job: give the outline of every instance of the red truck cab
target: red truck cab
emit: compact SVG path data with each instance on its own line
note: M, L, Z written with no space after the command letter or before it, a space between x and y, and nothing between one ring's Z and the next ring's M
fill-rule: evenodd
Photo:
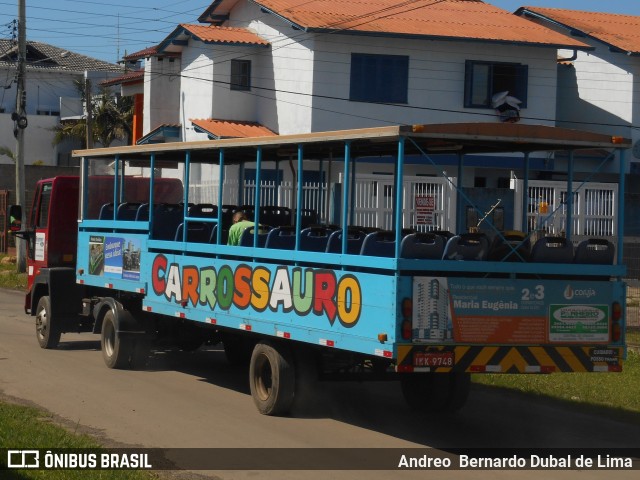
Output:
M32 206L27 221L28 241L27 256L28 290L31 293L34 279L40 272L42 268L66 267L75 268L78 225L77 220L79 189L79 178L72 176L59 176L54 178L40 180L37 184ZM30 306L30 297L24 307L28 310Z

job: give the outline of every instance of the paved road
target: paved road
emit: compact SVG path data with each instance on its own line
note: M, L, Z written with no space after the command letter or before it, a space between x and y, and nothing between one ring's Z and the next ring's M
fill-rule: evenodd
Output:
M405 448L431 446L441 448L464 447L640 447L639 423L620 422L602 415L587 415L531 398L501 393L475 386L467 407L455 416L416 415L407 411L396 383L330 383L318 396L316 405L295 412L291 418L262 417L256 411L248 391L246 370L227 365L222 351L207 349L190 354L179 352L156 353L145 371L108 370L104 365L97 336L82 334L63 335L60 349L47 351L39 348L35 338L33 318L22 314L22 294L0 290L0 394L36 404L52 412L69 425L76 425L116 444L166 448L185 447L276 447L291 448L328 447ZM223 479L300 479L300 472L221 471L201 473ZM488 471L458 472L437 472L439 478L541 478L541 473L533 471L505 472ZM346 478L388 479L390 472L311 472L304 474L305 479ZM605 472L591 471L554 472L553 478L601 479ZM402 478L423 478L436 472L394 472ZM637 471L605 474L617 478L637 478Z

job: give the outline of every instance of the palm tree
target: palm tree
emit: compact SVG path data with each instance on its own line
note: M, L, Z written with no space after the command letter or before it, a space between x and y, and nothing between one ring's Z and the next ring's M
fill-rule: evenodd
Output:
M103 89L99 97L92 103L93 131L93 136L95 141L99 142L102 146L107 147L115 140L125 140L127 144L130 142L132 132L133 102L131 97L115 97L109 94L109 92Z
M16 159L15 152L11 149L10 148L3 145L0 145L0 156L6 156L12 160L15 164Z
M109 91L103 88L98 96L92 98L91 104L92 122L92 133L93 141L106 148L115 140L125 140L128 145L132 132L131 128L133 113L133 101L131 97L118 97L111 95ZM82 148L86 148L86 118L64 121L54 128L54 136L52 144L56 145L67 139L77 140L81 142ZM77 79L75 83L84 103L85 97L84 82Z

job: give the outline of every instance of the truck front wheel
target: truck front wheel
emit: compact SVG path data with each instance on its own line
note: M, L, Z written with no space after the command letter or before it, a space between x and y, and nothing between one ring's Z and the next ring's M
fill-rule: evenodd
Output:
M114 311L110 309L105 315L103 319L101 334L101 346L103 358L108 368L117 369L124 369L129 367L133 352L133 343L130 338L123 338L117 330Z
M282 345L274 345L266 341L257 343L253 351L250 363L250 389L254 402L261 414L268 415L282 415L288 413L294 400L295 382L294 366L290 351Z
M44 296L39 299L37 306L35 318L36 324L36 331L38 342L41 348L48 349L53 349L57 347L60 340L61 334L59 327L54 320L51 314L51 305L49 296Z

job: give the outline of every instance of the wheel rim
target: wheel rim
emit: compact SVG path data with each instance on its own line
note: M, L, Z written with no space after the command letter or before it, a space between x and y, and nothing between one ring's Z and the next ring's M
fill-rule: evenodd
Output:
M48 317L46 309L42 308L36 316L36 328L39 338L45 338L47 332L48 326Z
M107 322L105 326L104 345L104 350L107 356L109 357L113 356L114 351L115 337L115 330L111 322Z
M272 377L273 379L271 364L267 356L262 354L256 359L255 368L255 383L256 391L260 399L263 401L267 400L271 396L272 390Z

